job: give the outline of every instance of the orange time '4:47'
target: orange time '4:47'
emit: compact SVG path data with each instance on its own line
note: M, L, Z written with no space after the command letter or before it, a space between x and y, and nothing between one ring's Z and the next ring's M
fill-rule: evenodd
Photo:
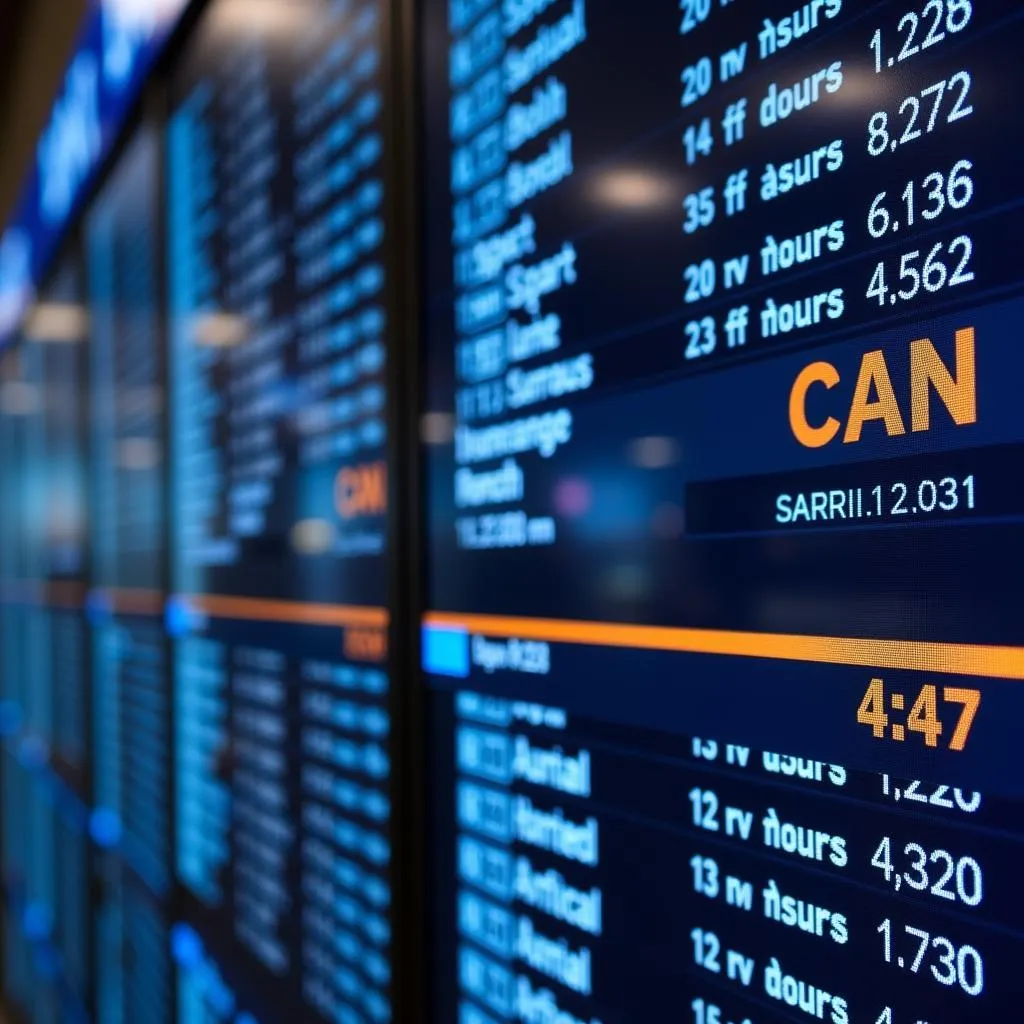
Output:
M939 714L940 688L932 684L923 685L915 696L887 689L882 678L872 678L857 710L857 723L871 727L875 738L903 742L913 738L909 734L916 733L923 737L927 747L939 747L940 741L951 750L960 751L964 749L981 702L981 692L975 689L947 686L941 687L941 702L945 711L945 705L954 705L959 709L955 726L949 718L945 724Z

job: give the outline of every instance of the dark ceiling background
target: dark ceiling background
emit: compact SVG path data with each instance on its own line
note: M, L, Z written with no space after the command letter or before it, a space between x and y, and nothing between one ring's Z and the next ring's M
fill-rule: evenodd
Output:
M85 12L88 0L0 0L0 231L7 222L16 201L21 183L34 153L36 142L47 117Z

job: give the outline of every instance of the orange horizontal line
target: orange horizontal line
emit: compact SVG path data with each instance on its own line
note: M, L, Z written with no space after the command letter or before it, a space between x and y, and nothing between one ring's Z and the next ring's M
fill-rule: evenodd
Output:
M73 581L55 581L48 584L47 593L47 603L53 606L67 608L77 608L82 606L85 596L85 587L81 582Z
M1018 647L780 634L650 626L594 622L429 612L424 617L425 624L432 627L463 628L470 632L499 637L514 637L552 642L760 658L1011 679L1024 679L1024 648Z
M0 585L0 602L28 605L42 607L81 608L84 604L85 588L83 583L76 581L56 581L36 580L33 581L10 582Z
M337 605L218 595L181 595L182 599L196 609L214 617L244 619L345 627L387 628L389 620L386 608L373 606Z
M98 590L108 597L114 610L119 613L146 615L162 615L164 610L165 593L159 589L137 588L114 588L102 587Z

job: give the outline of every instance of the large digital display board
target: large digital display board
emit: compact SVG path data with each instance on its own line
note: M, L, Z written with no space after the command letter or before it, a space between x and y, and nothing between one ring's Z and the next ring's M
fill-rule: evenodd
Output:
M171 698L163 619L166 583L165 502L165 364L160 299L159 203L160 141L157 129L144 123L131 139L90 210L85 229L89 279L90 449L89 455L91 582L87 603L91 634L94 837L106 849L97 866L99 906L95 914L97 1016L112 1022L143 1020L170 1024L174 1010L169 937L171 884Z
M3 971L8 998L18 1010L43 1024L56 1012L57 992L43 977L36 960L37 947L52 936L56 915L54 814L44 799L44 787L36 770L45 763L52 708L50 681L45 669L33 675L30 659L37 654L46 626L44 565L45 551L40 515L45 506L45 473L42 455L43 430L42 375L39 349L31 348L7 354L0 365L0 443L2 454L4 540L0 552L3 656L4 746L0 767L3 814L2 876L4 905Z
M3 639L3 743L4 837L3 884L6 907L5 977L13 1000L35 1020L48 1021L59 1006L68 1020L80 1020L90 1000L88 902L86 659L83 609L85 556L82 271L73 246L58 265L23 330L19 348L7 356L0 371L0 434L3 438L4 537L0 559L0 627Z
M86 350L88 319L84 301L85 280L78 249L72 246L71 253L59 264L24 327L23 358L39 363L37 389L28 398L39 407L39 451L32 461L41 477L40 498L29 519L39 533L41 548L39 604L41 621L29 659L35 678L46 682L32 689L44 695L48 706L41 717L45 722L42 731L54 768L82 801L89 799L86 623L84 609L88 566L86 510L87 484L88 392Z
M177 877L188 895L176 953L183 973L182 1004L194 1008L219 1000L227 1020L244 1011L278 1021L301 1008L310 1020L385 1021L391 1016L391 688L388 658L387 505L388 501L387 312L387 139L383 64L388 11L382 3L309 0L287 4L222 0L209 6L173 75L173 111L168 134L173 551L169 628L174 636Z
M24 326L23 357L38 362L38 391L29 399L38 406L40 436L36 456L28 465L41 475L40 501L31 513L31 529L39 532L42 556L34 627L28 631L25 668L30 706L41 706L39 711L25 718L20 742L24 761L26 741L39 740L33 812L46 820L46 840L30 857L35 871L46 874L47 899L28 903L29 915L35 906L48 907L50 922L44 936L56 963L57 987L68 1019L80 1020L89 1011L93 990L91 959L93 946L89 916L89 860L88 809L90 798L87 628L84 610L87 563L86 487L87 391L85 283L78 245L70 245Z
M1014 253L1022 205L1020 129L1010 113L1024 23L1018 5L950 0L856 4L843 0L600 4L587 0L423 0L420 55L424 129L427 570L423 654L431 705L435 997L435 1019L483 1022L678 1019L703 1024L816 1020L878 1024L995 1019L1019 1004L1022 937L1015 863L1021 837L1020 745L1022 489L1015 468L1024 436L1018 393L1024 267Z

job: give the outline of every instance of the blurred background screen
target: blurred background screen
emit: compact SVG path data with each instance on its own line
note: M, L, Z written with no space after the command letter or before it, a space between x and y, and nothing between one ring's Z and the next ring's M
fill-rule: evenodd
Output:
M100 1019L170 1021L172 1008L169 950L164 939L171 870L169 678L162 618L166 573L164 490L164 362L159 307L159 238L155 229L160 149L156 132L146 125L138 130L88 215L85 230L89 277L91 555L94 568L86 608L91 622L94 802L102 840L111 843L98 865L101 900L97 954L98 1007ZM119 970L125 956L132 969Z
M388 145L383 71L387 13L380 3L306 0L286 4L222 0L208 7L171 75L172 113L166 137L172 460L172 601L167 614L174 654L178 831L174 864L185 895L175 948L185 976L180 993L187 1011L231 1019L217 1004L225 987L265 1021L300 1012L309 1021L387 1021L391 1015L391 684L388 661L388 413L385 375L389 332L387 301ZM203 962L220 964L217 983L207 981Z
M1024 144L1012 107L1024 43L1024 10L1006 0L766 0L599 4L591 0L0 0L0 807L0 1024L631 1024L649 1019L707 1024L950 1024L1018 1020L1024 994L1021 898L1022 520L1024 263L1017 254Z

